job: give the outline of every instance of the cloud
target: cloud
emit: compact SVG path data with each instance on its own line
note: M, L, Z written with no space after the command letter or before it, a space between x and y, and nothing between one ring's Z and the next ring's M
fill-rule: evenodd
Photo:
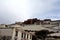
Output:
M35 11L35 14L31 16L36 17L41 19L50 18L52 19L53 18L53 19L59 19L60 16L59 13L60 13L59 11L60 11L60 1L59 0L45 0L45 1L44 0L41 0L38 2L39 3L41 2L42 5L38 5L38 6L37 5L35 6L33 8L37 6L37 8L33 10L37 10L37 11ZM37 11L39 11L38 13ZM33 5L34 5L34 4ZM36 14L36 15L35 15ZM56 15L57 14L57 15Z
M59 13L60 9L60 0L0 0L0 15L1 13L0 18L1 19L0 22L3 23L12 23L16 21L23 21L30 18L36 18L34 17L42 19L46 18L50 18L53 19L51 18L55 19L59 19L60 15L59 16L60 11ZM58 15L58 16L57 17L57 15ZM53 16L55 17L52 17Z

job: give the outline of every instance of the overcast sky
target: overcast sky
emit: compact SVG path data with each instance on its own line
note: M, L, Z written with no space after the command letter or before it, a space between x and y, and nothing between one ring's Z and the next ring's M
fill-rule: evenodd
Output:
M27 19L32 18L44 19L48 18L53 19L60 19L60 0L0 0L0 23L13 23L17 21L23 21Z

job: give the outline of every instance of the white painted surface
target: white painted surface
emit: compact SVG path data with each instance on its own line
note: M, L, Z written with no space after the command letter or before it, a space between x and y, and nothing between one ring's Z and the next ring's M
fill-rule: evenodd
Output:
M6 29L0 29L0 35L3 36L12 36L12 31L13 33L12 29L8 29L10 28Z
M12 40L15 40L15 34L16 34L15 30L16 32L15 28L11 31L13 31L12 36Z
M60 33L54 33L52 34L48 34L51 36L60 36Z
M52 31L51 29L43 27L42 25L27 25L22 28L25 30L33 30L35 31L44 30L42 29Z
M17 40L21 40L22 36L21 38L22 34L21 36L22 32L18 31L18 35Z

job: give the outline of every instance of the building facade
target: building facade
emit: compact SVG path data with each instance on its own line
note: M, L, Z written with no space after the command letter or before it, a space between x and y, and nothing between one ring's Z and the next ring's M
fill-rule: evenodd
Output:
M24 31L19 25L10 25L7 27L1 27L0 30L0 40L32 40L32 34L29 33Z

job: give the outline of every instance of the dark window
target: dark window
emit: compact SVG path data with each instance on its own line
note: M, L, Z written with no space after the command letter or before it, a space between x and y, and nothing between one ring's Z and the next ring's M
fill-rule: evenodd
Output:
M5 40L6 40L6 36L3 36L2 39Z
M14 36L18 36L18 31L16 31L16 35Z
M23 37L23 32L22 34L22 39Z
M31 40L31 36L30 34L30 38Z
M5 25L5 27L8 27L8 25Z
M17 38L14 39L17 40Z
M28 36L29 36L27 33L27 38L28 40Z

